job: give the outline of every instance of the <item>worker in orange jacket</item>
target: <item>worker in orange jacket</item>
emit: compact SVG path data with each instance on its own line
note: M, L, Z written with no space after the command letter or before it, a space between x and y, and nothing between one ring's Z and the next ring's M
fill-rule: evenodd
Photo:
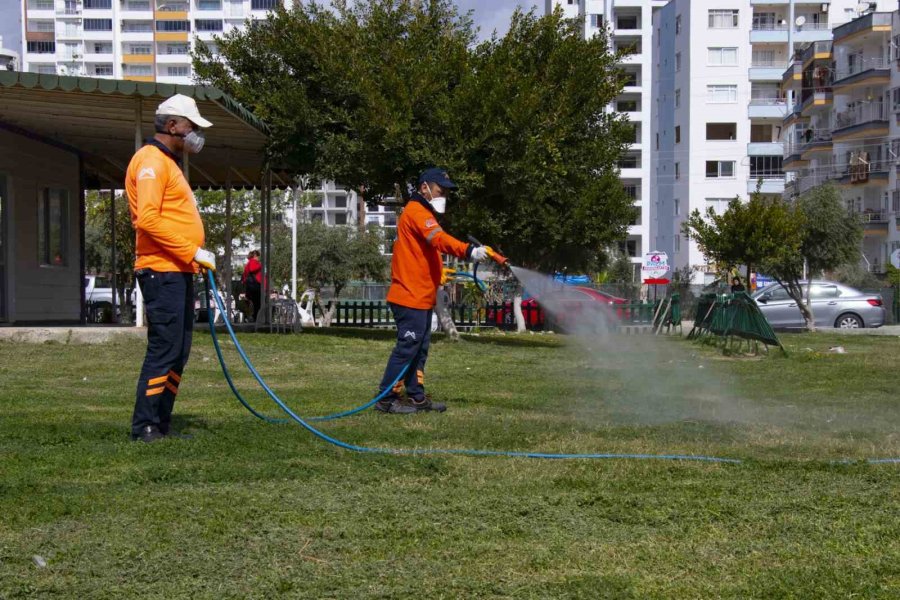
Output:
M462 242L444 232L438 221L438 215L445 212L447 193L458 188L443 169L430 168L419 176L417 192L413 193L398 221L391 265L391 286L386 297L397 325L397 341L390 357L378 392L383 394L406 367L408 372L375 406L376 410L392 414L406 414L424 411L444 412L446 404L431 401L424 388L424 371L430 345L432 313L441 279L443 265L441 252L475 262L484 261L488 255L486 248ZM404 403L401 395L404 385L409 401Z
M155 134L132 158L127 170L125 184L136 241L135 275L145 302L148 325L148 344L137 387L131 434L134 441L153 442L170 434L172 411L191 346L194 311L193 278L199 266L215 270L215 255L202 248L205 240L204 228L192 190L181 171L181 157L184 151L197 154L205 143L199 128L209 128L213 124L201 117L194 98L178 94L161 103L156 111Z

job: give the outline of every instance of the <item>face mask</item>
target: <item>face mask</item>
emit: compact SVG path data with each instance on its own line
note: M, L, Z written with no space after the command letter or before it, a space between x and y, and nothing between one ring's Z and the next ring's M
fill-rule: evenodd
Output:
M430 199L430 202L435 211L440 214L444 214L446 209L446 197L442 196L433 197L433 195ZM431 196L430 188L429 190L429 195Z
M200 152L204 146L205 142L205 136L201 133L194 131L192 131L186 134L176 133L169 134L175 137L181 137L184 141L185 148L189 153L196 154Z

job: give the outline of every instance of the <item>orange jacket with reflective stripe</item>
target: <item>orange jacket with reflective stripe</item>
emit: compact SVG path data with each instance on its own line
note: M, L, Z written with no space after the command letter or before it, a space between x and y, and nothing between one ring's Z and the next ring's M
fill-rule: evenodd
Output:
M198 272L198 268L193 259L197 249L203 245L205 238L203 226L193 193L173 155L159 146L159 142L149 142L134 155L127 169L125 185L128 196L132 222L136 232L136 254L135 269L147 268L162 272Z
M387 297L388 302L415 309L430 309L435 305L436 291L440 284L442 269L441 253L451 254L459 258L466 258L468 245L444 232L438 223L434 214L426 204L414 197L404 208L397 225L397 237L394 243L391 267L391 284Z

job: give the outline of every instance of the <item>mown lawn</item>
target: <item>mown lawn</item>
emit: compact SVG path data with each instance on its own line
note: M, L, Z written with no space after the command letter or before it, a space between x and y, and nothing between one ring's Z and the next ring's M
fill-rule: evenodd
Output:
M900 456L896 337L785 336L789 357L724 358L712 349L673 339L566 340L558 336L534 336L516 343L492 343L489 338L433 345L428 388L451 407L444 415L387 416L371 412L321 426L330 435L355 444L397 448L454 448L709 455L742 459L741 465L651 460L542 461L525 459L355 454L326 445L294 425L268 425L253 418L229 395L208 336L199 332L177 407L177 425L195 436L146 446L127 441L134 382L144 348L138 340L98 346L0 344L0 598L763 598L900 598L900 465L866 463L864 459ZM300 414L318 414L353 407L372 395L392 343L384 339L305 334L296 336L244 335L241 339L272 387ZM277 410L254 388L230 346L225 351L252 405L274 416ZM827 353L837 344L847 353Z

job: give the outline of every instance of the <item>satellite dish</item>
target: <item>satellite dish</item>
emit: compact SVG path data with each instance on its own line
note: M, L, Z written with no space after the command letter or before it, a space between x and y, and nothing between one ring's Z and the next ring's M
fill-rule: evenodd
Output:
M59 74L64 76L68 75L69 71L68 67L64 65L60 65L59 68Z
M796 18L795 23L795 24L798 28L803 26L806 22L806 17L802 15Z
M859 2L855 10L860 15L869 11L872 10L872 3L868 2Z

